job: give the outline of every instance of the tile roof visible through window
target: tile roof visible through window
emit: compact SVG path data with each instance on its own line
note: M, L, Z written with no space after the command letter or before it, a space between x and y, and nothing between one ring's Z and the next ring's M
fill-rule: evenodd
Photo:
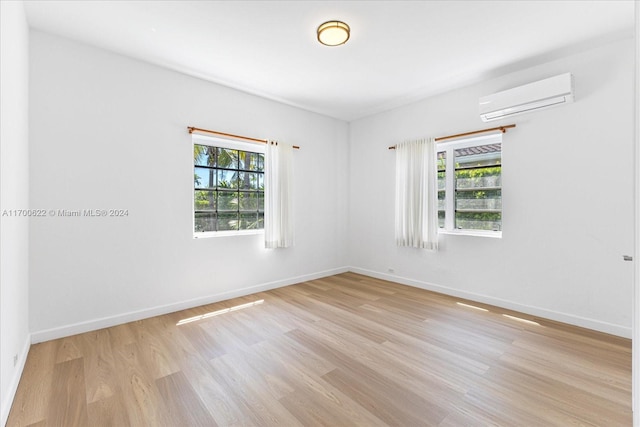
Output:
M465 148L455 149L455 156L464 156L482 154L497 152L501 152L501 144L488 144L486 145L476 146Z

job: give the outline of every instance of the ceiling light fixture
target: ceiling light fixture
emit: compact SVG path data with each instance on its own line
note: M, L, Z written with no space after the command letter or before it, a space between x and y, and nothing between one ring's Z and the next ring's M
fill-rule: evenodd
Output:
M350 28L346 23L339 21L327 21L319 26L317 30L317 37L319 42L328 46L337 46L346 43L350 36Z

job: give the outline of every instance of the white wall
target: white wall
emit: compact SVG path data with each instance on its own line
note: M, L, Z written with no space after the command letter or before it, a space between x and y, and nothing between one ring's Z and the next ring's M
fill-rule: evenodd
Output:
M31 272L31 329L35 342L220 299L342 271L346 261L348 124L340 121L284 105L50 35L31 32L31 131L30 170L32 207L46 209L129 209L128 218L48 217L31 220L30 260ZM262 235L192 239L192 147L187 125L256 137L277 139L302 146L295 154L295 248L265 251Z
M471 86L351 123L350 132L350 263L356 271L580 325L624 336L631 337L632 303L632 263L624 263L621 255L633 253L634 196L633 189L633 41L628 39ZM514 122L518 126L505 135L503 145L503 239L463 236L439 235L440 251L436 253L396 247L394 243L394 153L386 147L408 138L447 135ZM558 74L572 72L575 78L576 100L573 104L487 124L480 121L478 113L478 97Z
M30 342L28 321L29 269L28 260L29 218L1 215L6 210L28 209L29 205L28 124L28 88L29 66L28 58L29 34L22 2L4 2L0 3L0 151L0 346L0 426L5 424L24 364Z
M640 147L640 119L638 116L640 113L640 3L635 1L635 56L635 85L634 89L635 97L635 107L634 111L635 123L635 227L634 270L634 309L632 353L633 358L632 365L632 372L633 426L640 427L640 258Z

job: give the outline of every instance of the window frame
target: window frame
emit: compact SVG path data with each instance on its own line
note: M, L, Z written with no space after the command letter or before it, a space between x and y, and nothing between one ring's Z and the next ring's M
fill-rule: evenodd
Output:
M455 187L455 150L477 146L493 144L501 144L500 155L501 177L504 156L504 152L502 148L503 138L501 132L495 134L475 136L437 143L436 148L436 162L438 162L438 153L445 152L445 215L444 228L438 227L438 234L462 235L498 238L502 238L502 230L488 230L464 229L455 228L455 223L456 201L455 196L456 192ZM501 201L500 214L502 223L503 217L503 187L501 182L500 188L501 192L500 197ZM436 165L436 173L438 173L437 163Z
M244 142L225 138L201 135L196 133L192 134L191 153L193 153L194 145L202 145L261 154L266 154L266 144ZM196 167L198 167L192 159L191 169L192 173L190 185L191 185L191 214L192 224L191 231L194 239L216 237L240 236L245 235L264 235L264 228L255 229L233 230L205 231L199 232L195 231L195 188L193 180L193 174Z

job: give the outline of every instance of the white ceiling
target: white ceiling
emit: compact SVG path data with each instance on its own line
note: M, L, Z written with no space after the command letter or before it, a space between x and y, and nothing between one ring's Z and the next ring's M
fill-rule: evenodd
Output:
M25 1L27 16L31 28L60 35L208 80L333 117L349 121L484 79L529 66L537 62L633 35L634 1L478 1ZM315 31L318 25L330 19L344 20L352 27L351 39L342 47L326 47L317 43Z

